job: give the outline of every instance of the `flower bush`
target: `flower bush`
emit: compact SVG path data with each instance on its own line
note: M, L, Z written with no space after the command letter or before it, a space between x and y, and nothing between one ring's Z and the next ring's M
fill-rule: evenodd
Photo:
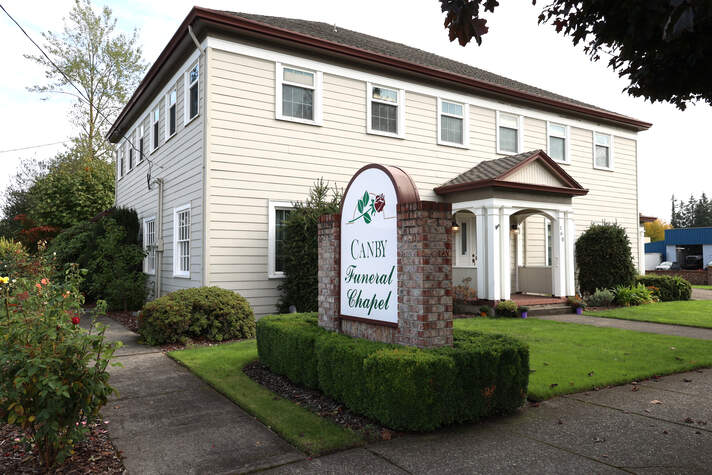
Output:
M11 279L5 276L0 280L3 306L0 312L0 415L0 420L20 426L27 435L28 441L36 446L40 459L49 468L62 463L72 452L74 445L84 437L88 430L84 423L94 418L113 390L109 384L108 363L119 344L105 342L103 327L97 324L94 316L88 331L79 327L83 297L79 290L82 274L76 266L71 266L60 284L49 277L22 277ZM45 270L50 267L41 261L37 267ZM100 313L106 306L100 301L97 307Z
M495 315L499 317L505 317L512 318L517 317L517 311L518 307L517 303L511 300L504 300L497 303L495 307Z
M581 297L577 296L572 296L567 298L567 304L573 308L575 309L578 308L584 308L586 307L586 303Z

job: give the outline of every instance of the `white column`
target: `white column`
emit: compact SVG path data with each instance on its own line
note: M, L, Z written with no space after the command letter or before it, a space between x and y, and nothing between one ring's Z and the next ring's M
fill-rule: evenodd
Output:
M482 208L470 209L475 215L476 223L475 235L476 249L476 256L477 292L478 299L487 299L487 291L488 287L487 276L487 267L486 263L487 257L487 251L486 246L488 230L485 212Z
M503 300L509 300L511 293L511 262L510 229L510 217L512 213L512 209L502 207L500 210L500 226L499 230L500 250L500 294L499 298Z
M566 252L564 238L565 212L561 211L557 211L552 222L552 292L554 296L561 297L566 295Z
M499 209L492 207L485 208L486 216L486 262L487 295L486 299L491 300L498 300L501 293L500 241L499 234L501 227Z
M565 213L565 256L566 260L565 265L566 284L565 288L566 292L565 296L572 296L576 294L575 283L575 223L573 217L573 212L569 211Z

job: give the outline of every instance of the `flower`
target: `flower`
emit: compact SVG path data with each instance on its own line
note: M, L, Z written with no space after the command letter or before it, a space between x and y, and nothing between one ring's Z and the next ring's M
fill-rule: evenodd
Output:
M383 193L378 195L375 198L374 207L377 212L381 212L383 209L385 205L385 198Z
M73 316L71 320L72 324L75 325L79 324L80 320L80 318L76 316Z
M44 278L41 279L41 284L46 285L49 283L48 279Z
M0 283L4 284L8 284L9 280L9 277L0 277Z
M36 283L35 286L37 288L40 290L41 290L42 286L40 283Z

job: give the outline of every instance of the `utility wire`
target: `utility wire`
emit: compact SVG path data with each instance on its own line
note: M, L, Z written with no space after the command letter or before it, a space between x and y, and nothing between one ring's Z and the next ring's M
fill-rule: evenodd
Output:
M71 140L65 140L63 141L55 142L51 143L36 145L18 148L5 150L0 150L0 154L2 153L6 153L26 150L36 148L44 147L53 145L62 144L69 142Z

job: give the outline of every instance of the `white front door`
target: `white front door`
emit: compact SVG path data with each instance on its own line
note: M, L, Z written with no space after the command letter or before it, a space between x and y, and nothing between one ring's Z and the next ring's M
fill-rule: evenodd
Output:
M476 267L477 260L476 251L476 231L475 216L471 213L457 213L455 219L461 229L455 234L455 252L456 250L455 263L455 267L468 267L472 268Z

